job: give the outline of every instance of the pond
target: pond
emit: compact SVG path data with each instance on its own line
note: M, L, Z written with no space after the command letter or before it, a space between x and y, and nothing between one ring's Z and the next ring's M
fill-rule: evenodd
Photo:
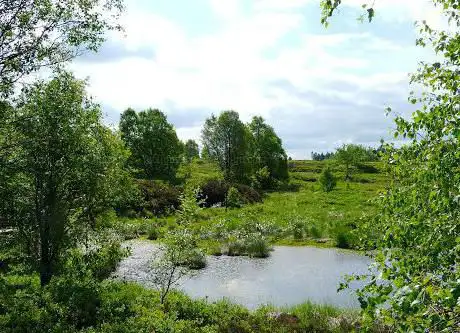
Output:
M226 298L252 309L265 304L271 304L277 306L294 305L309 301L320 304L328 304L347 308L359 306L354 293L350 290L343 291L338 293L337 289L345 274L358 273L365 273L370 262L368 257L348 251L307 247L276 246L268 259L257 259L245 257L211 256L207 258L207 267L182 281L178 287L190 296L212 300ZM119 265L116 275L128 281L135 281L147 286L152 286L149 265L152 255L156 252L157 246L149 242L136 241L128 243L133 253ZM355 289L358 285L356 281L353 286Z

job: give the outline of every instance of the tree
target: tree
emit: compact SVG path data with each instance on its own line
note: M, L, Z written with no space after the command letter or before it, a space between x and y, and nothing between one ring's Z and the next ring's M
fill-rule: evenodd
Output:
M333 190L336 186L336 179L329 166L325 167L319 177L319 182L322 188L325 192L329 192Z
M189 139L191 140L187 140L184 146L184 152L185 158L188 163L192 161L195 158L199 158L199 147L197 143L193 140Z
M205 121L204 127L202 133L202 138L204 147L203 150L206 151L210 158L217 161L227 180L242 182L248 178L248 143L250 136L246 127L241 121L237 112L233 111L224 111L217 117L213 115Z
M105 31L121 28L116 22L123 8L123 0L90 0L86 1L74 0L8 0L0 2L0 95L7 96L12 92L14 84L25 75L38 70L43 67L53 67L70 60L87 49L95 52L104 40Z
M101 124L101 113L98 105L94 104L85 92L85 82L77 80L69 73L64 72L55 76L50 82L38 81L23 91L18 103L0 125L7 128L10 134L9 148L0 160L2 173L0 216L4 217L17 228L17 237L27 257L31 260L32 266L38 268L42 285L46 285L54 274L58 263L66 249L75 245L84 238L86 229L90 226L91 215L110 205L116 194L123 191L118 180L118 175L124 175L123 167L128 154L119 140Z
M270 177L277 180L286 180L288 177L287 155L283 148L281 139L276 134L273 127L269 126L262 117L254 117L248 126L253 137L252 144L252 160L256 171L266 167L268 170Z
M317 161L321 161L331 159L334 157L334 153L332 152L321 153L315 152L311 152L311 156L312 160Z
M381 198L380 211L376 218L364 223L359 229L360 238L370 247L377 247L375 258L377 267L369 273L366 284L359 294L365 324L371 326L374 321L381 321L387 324L393 332L457 332L460 326L460 238L460 191L460 177L457 169L460 164L460 123L458 107L460 100L458 85L460 77L460 34L458 29L449 31L436 31L423 22L419 24L421 36L416 40L418 45L432 47L439 57L432 63L422 63L416 73L412 75L412 81L424 87L429 93L418 96L411 94L408 102L422 106L414 111L410 119L396 118L395 136L410 139L409 143L398 149L388 143L383 150L383 158L392 177L391 185ZM455 0L433 0L434 4L439 6L452 25L458 27L460 20L459 2ZM328 9L327 17L331 15L338 3L332 6L331 1L323 1L323 6ZM373 17L374 12L368 8L369 20ZM376 239L364 237L369 234L378 235Z
M123 140L132 153L130 160L130 164L133 168L137 169L140 176L152 179L166 180L170 181L174 179L180 163L183 147L172 124L168 122L166 116L160 111L156 109L149 109L137 113L132 109L128 109L121 114L120 125L120 129Z
M204 204L204 200L199 200L200 196L200 188L198 187L186 186L183 193L180 197L181 204L180 208L177 213L177 224L189 226L191 223L196 222L202 210L202 205Z
M187 229L181 229L170 234L164 241L162 246L160 247L159 252L152 264L152 280L160 293L160 303L164 303L171 288L181 281L181 279L192 274L194 268L202 268L206 265L205 258L202 252L198 250L195 238ZM196 266L198 260L200 266Z
M350 180L352 177L352 173L353 169L366 160L366 148L360 145L352 144L344 144L343 146L337 149L334 155L336 162L344 166L345 170L345 180Z

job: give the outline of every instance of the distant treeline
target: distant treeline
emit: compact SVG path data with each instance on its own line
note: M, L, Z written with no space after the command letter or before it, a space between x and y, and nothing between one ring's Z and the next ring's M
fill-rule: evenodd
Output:
M362 159L366 161L375 161L379 160L380 153L382 153L384 149L382 143L378 148L368 147L362 145L354 144L349 144L345 146L351 146L362 155ZM336 157L337 151L333 152L324 152L326 153L318 152L311 152L311 159L315 161L321 161L330 159L334 159Z
M241 183L262 188L267 188L288 178L287 156L280 139L272 128L260 117L254 117L250 123L244 124L239 118L239 114L235 111L224 111L217 116L213 115L206 120L202 132L203 148L201 152L201 158L215 161L219 166L226 180L232 183ZM120 123L121 138L131 153L128 161L137 178L153 179L169 181L173 181L180 165L200 157L199 145L192 139L183 144L178 138L174 126L168 122L164 113L156 109L149 109L138 112L130 108L122 113Z

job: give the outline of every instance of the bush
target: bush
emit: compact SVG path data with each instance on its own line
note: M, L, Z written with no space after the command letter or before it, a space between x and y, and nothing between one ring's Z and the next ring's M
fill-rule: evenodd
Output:
M322 233L321 229L319 229L316 225L312 225L309 229L309 234L313 237L317 239L321 238L322 237Z
M116 269L120 261L128 255L129 251L121 246L121 244L117 241L110 241L82 255L82 257L78 254L73 254L69 260L75 261L74 265L81 264L92 272L95 279L101 281L109 277Z
M255 189L254 188L244 184L236 184L235 186L238 191L241 195L244 201L244 203L253 204L253 203L262 202L262 198L259 192Z
M273 180L271 177L269 169L266 166L256 171L255 175L252 178L252 186L258 189L269 189L273 187Z
M206 261L206 257L204 253L199 249L195 249L190 252L190 253L186 263L187 267L191 269L196 270L205 268L207 264Z
M148 228L147 233L147 238L150 240L157 240L160 236L160 232L159 227L155 224L152 223Z
M200 189L198 188L186 187L183 194L180 197L181 202L181 206L177 214L177 223L179 224L186 225L197 221L200 215L202 208L199 206L203 204L203 201L197 201L200 196Z
M290 221L288 229L293 236L295 240L300 240L304 238L306 229L306 222L298 217Z
M30 276L22 276L14 283L24 285L20 291L11 283L3 285L0 278L0 291L4 297L0 298L0 331L5 333L22 332L76 332L95 333L174 332L259 332L263 333L276 332L352 332L359 328L355 312L348 312L328 306L320 306L307 303L290 308L261 307L254 312L225 300L214 302L192 299L180 291L172 290L162 306L158 291L144 288L137 284L111 280L100 282L93 281L88 271L76 266L69 270L62 276L54 278L47 288L40 288L38 279ZM376 329L372 332L389 332L389 330Z
M138 184L141 190L143 201L140 207L136 207L136 210L140 212L145 209L157 216L166 215L179 208L180 204L180 191L175 187L163 182L148 180L137 180Z
M135 219L119 218L113 223L112 227L118 234L126 240L134 239L140 237L140 235L147 233L149 224L149 221L144 219Z
M243 202L243 198L236 188L234 187L230 187L227 193L226 202L226 207L233 208L239 208L242 206Z
M336 178L329 167L326 167L322 172L319 177L319 182L323 190L323 191L328 192L332 191L336 186L337 183Z
M246 247L243 241L241 240L231 240L227 242L225 250L223 251L225 255L232 256L240 256L246 254Z
M251 236L253 237L248 237L246 246L246 249L248 256L258 258L266 258L270 256L270 252L271 248L266 239L260 236Z
M336 246L339 248L347 249L351 248L350 234L345 231L341 230L339 230L336 234L335 241L336 239Z
M210 180L205 183L201 186L200 199L204 201L203 205L206 207L211 207L216 205L220 205L224 204L230 186L227 182L220 180L213 179L215 180Z

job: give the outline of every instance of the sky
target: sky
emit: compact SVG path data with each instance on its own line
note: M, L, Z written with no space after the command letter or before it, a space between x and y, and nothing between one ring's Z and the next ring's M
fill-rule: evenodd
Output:
M333 150L344 143L356 143L376 146L381 138L390 139L393 126L392 116L386 116L385 108L390 105L395 113L406 115L413 110L406 100L411 89L408 83L408 73L416 71L418 61L432 57L427 51L415 46L416 30L413 21L425 19L434 25L441 24L438 13L429 0L376 0L376 17L371 24L358 22L357 17L362 13L361 4L367 0L344 0L344 5L331 20L327 29L320 24L319 0L126 0L126 10L121 20L124 32L110 34L98 53L88 53L75 60L71 66L77 76L89 80L89 92L101 106L107 123L116 126L121 112L130 107L139 111L150 107L162 110L176 129L180 140L200 139L201 128L206 118L225 110L237 110L242 120L247 123L255 114L264 117L281 138L288 155L296 159L309 158L312 151L324 152Z

